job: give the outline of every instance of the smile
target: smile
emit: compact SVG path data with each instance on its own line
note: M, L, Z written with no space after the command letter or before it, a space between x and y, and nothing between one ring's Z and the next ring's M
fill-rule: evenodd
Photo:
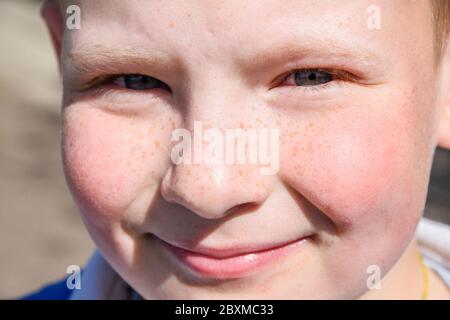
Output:
M250 275L263 267L276 261L292 252L299 246L307 241L311 237L303 237L293 241L269 247L259 248L248 248L244 250L240 248L231 248L221 249L205 248L187 249L161 240L163 245L175 259L179 263L188 268L196 274L202 277L217 279L228 279L239 278Z

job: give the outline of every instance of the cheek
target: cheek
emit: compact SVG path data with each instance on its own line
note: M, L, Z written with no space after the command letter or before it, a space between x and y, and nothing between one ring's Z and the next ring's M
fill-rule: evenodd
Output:
M73 105L64 113L63 136L63 158L66 176L71 190L78 204L85 212L89 213L89 218L99 223L109 222L120 219L129 205L138 197L140 192L154 186L160 177L168 157L164 146L169 143L171 127L175 122L168 116L152 120L145 120L121 116L83 105Z
M384 273L392 266L410 240L421 215L425 199L427 183L424 162L429 161L424 155L429 153L427 143L423 143L423 148L418 146L417 141L425 133L420 126L423 119L414 115L413 110L418 105L411 102L402 106L386 102L363 108L359 111L351 108L340 110L332 114L305 115L301 118L287 121L283 127L288 129L281 140L280 175L284 181L321 211L313 214L322 216L332 224L332 228L317 225L321 247L320 256L324 266L328 266L324 272L335 286L360 288L362 294L366 289L367 269L369 265L378 265ZM390 107L391 112L376 112L380 106ZM413 115L408 120L404 115Z
M334 114L312 116L297 123L296 129L282 141L281 165L283 178L308 200L321 210L337 227L343 229L376 224L380 228L388 224L405 223L412 225L417 221L425 195L426 181L414 173L416 164L422 157L415 147L414 121L405 121L404 115L410 107L395 107L391 104L383 104L392 111L376 114L377 106L368 106L357 111L345 110L338 111ZM294 128L288 124L286 128Z

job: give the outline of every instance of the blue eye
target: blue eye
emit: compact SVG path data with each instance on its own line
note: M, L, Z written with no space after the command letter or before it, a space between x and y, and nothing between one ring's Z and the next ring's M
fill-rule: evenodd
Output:
M293 73L295 85L300 86L315 86L323 84L330 82L334 80L334 76L331 73L323 71L317 70L298 70Z
M163 82L157 79L150 76L135 74L128 75L124 75L117 77L114 81L115 84L128 89L135 90L149 90L159 88L165 89L170 91L170 88Z

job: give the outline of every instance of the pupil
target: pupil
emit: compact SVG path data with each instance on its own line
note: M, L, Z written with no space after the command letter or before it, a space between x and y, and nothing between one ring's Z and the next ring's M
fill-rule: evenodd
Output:
M127 88L137 90L151 89L156 88L160 86L160 83L155 79L151 77L143 75L127 75L129 76L125 76L125 84Z
M311 73L308 75L308 79L311 81L317 80L316 79L317 77L315 73Z
M296 85L301 86L315 86L329 82L333 80L333 76L330 74L326 72L311 70L300 71L302 70L295 72L295 81Z

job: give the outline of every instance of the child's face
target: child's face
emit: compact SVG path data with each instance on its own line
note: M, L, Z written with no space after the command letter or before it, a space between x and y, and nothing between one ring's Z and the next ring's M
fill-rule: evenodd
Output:
M411 240L425 203L429 171L436 142L443 94L435 66L429 2L375 1L380 8L381 29L370 29L367 23L371 16L366 10L374 1L285 1L269 0L247 1L165 1L80 1L82 30L65 31L63 46L64 105L63 114L63 156L68 182L91 235L105 257L124 279L146 298L355 298L366 292L367 268L376 264L383 271L389 270ZM195 121L201 121L204 129L279 128L279 170L274 175L263 175L256 164L228 165L175 165L170 159L172 130L183 127L193 131ZM195 251L213 248L212 255L229 255L283 244L305 237L307 241L288 250L278 258L246 271L252 262L236 261L189 256L186 263L176 258L159 239ZM108 83L91 82L95 77L140 74L154 77L170 87L151 88L131 77L119 77ZM124 87L124 82L136 85L133 89ZM265 259L255 254L256 264Z

